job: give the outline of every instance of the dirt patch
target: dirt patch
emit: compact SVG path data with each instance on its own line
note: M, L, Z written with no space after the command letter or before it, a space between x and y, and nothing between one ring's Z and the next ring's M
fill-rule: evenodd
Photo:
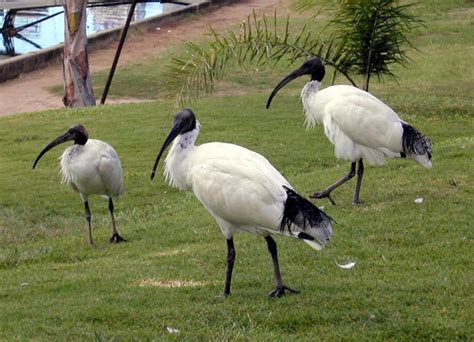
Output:
M118 67L133 63L137 63L158 55L168 48L181 44L186 41L202 39L204 33L208 32L209 25L219 29L239 23L254 11L258 14L265 13L272 14L276 7L280 13L289 7L289 0L243 0L232 4L210 10L201 15L188 17L161 25L159 29L153 28L132 36L125 44ZM62 99L56 94L51 93L48 89L53 86L62 84L62 63L57 63L40 70L22 75L16 79L9 81L0 84L0 115L9 115L19 113L40 111L50 109L63 108ZM91 70L93 72L109 69L115 52L116 44L113 44L107 48L92 52L89 57ZM137 102L141 100L130 98L124 99L108 99L107 103Z
M174 249L176 250L171 250L167 251L157 252L150 255L153 257L163 257L174 256L187 253L187 250L183 249Z
M210 285L213 283L209 282L198 281L188 280L168 280L148 279L144 279L139 281L138 286L141 287L150 287L171 288L194 287L200 287Z

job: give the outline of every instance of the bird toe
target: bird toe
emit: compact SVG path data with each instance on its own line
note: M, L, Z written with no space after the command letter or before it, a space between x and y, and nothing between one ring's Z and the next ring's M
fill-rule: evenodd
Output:
M334 205L336 205L336 202L331 198L330 193L331 192L322 191L320 192L316 192L311 195L310 198L315 199L321 199L326 198Z
M300 291L293 289L290 288L284 285L280 286L277 286L275 290L271 291L269 294L269 296L275 298L279 298L286 294L285 290L286 291L288 291L290 293L296 294L300 293Z
M110 243L116 243L125 242L128 240L126 240L119 235L120 234L116 233L110 238Z

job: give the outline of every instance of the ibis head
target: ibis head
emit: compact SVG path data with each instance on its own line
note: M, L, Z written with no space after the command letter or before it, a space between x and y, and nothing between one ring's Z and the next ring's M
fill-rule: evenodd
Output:
M175 116L172 128L170 132L164 142L159 152L152 171L151 178L152 180L155 175L157 166L162 155L167 148L173 141L178 136L191 131L196 128L196 118L194 112L190 109L183 109L176 113Z
M268 109L274 96L275 96L280 89L293 80L301 76L306 75L311 75L311 80L321 82L324 77L325 73L325 68L323 63L319 57L314 57L304 62L302 66L292 72L279 82L272 92L267 102L266 108Z
M58 137L45 146L43 150L39 154L36 159L33 165L33 170L42 156L48 151L54 147L64 142L73 140L75 144L81 145L85 145L88 139L88 133L83 125L78 124L71 127L62 135Z

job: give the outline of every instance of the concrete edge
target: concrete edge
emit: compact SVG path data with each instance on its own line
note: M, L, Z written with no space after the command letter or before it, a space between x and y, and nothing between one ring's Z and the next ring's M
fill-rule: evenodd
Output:
M58 62L62 60L63 50L63 43L37 51L10 58L4 61L0 62L0 83L17 77L21 74L31 72L43 68L52 63ZM213 6L217 7L222 5L229 4L235 1L229 0L204 0L200 2L191 4L185 7L177 9L173 11L144 19L137 22L132 22L130 26L130 30L139 29L145 29L174 20L178 20L186 15L206 10ZM89 53L93 51L108 46L113 42L119 39L123 27L103 31L88 37L88 49Z

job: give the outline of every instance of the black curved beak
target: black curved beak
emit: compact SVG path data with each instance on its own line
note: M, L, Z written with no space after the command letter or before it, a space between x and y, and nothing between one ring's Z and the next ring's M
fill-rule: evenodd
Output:
M267 102L266 107L268 109L274 96L278 93L277 92L287 84L293 80L305 74L306 74L306 72L303 68L299 68L291 73L279 82L272 92Z
M48 151L54 147L58 145L67 141L72 140L74 139L74 135L68 132L66 132L66 133L59 137L55 139L51 142L45 147L43 149L39 154L36 159L34 163L32 168L34 169L36 165L42 156Z
M179 122L175 122L171 130L161 148L159 152L151 173L151 177L152 181L155 175L157 166L162 155L167 148L172 142L181 132L181 128Z

